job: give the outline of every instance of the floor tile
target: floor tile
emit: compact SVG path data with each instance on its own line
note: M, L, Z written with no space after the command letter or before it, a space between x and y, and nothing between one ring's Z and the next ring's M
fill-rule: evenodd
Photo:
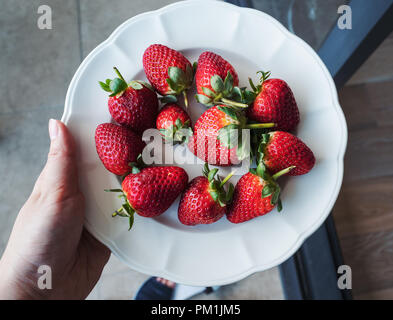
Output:
M63 106L56 107L41 107L26 111L0 115L0 175L2 182L0 185L0 210L1 214L0 233L0 254L2 253L9 236L14 221L19 210L30 194L35 181L43 167L45 163L49 147L49 142L47 124L50 117L58 118L62 114Z
M130 268L124 263L120 260L114 255L112 254L110 258L103 271L103 275L119 274L120 273L125 272L130 270Z
M230 300L236 299L243 300L279 300L283 299L283 294L279 277L278 268L273 268L263 272L256 273L240 281L230 285L223 286L217 291L210 294L201 294L193 298L193 299Z
M135 271L134 271L112 254L108 262L103 271L100 279L96 286L90 294L87 299L92 300L96 299L113 300L128 300L133 299L137 291L144 281L150 277Z
M40 30L37 26L37 20L39 16L37 9L43 2L39 0L7 0L1 2L0 19L0 45L1 49L0 62L0 68L7 81L0 81L0 95L2 99L0 106L0 114L43 106L63 105L68 84L80 62L79 40L77 18L77 1L52 0L47 2L52 9L52 30Z
M149 276L136 272L130 269L119 273L111 274L103 274L99 281L96 288L92 292L87 299L119 300L132 300L140 286L149 278Z
M277 267L263 272L256 273L238 282L229 285L223 286L216 291L210 294L200 294L192 298L194 300L200 300L204 299L211 300L216 300L221 299L225 300L238 299L254 299L258 300L283 299L281 284ZM111 299L129 300L133 298L141 285L150 277L130 269L117 258L112 255L107 265L104 269L101 278L87 299L98 299L113 300Z
M153 10L158 9L168 4L176 2L176 0L118 0L110 2L105 0L97 0L93 1L87 0L80 0L81 27L82 43L82 51L84 57L99 44L105 40L120 24L132 17L140 13Z

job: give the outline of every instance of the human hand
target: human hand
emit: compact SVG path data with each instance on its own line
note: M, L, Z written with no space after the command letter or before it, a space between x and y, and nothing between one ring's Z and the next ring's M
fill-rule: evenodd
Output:
M15 223L6 249L0 261L0 299L85 299L97 282L110 255L110 251L83 228L84 214L84 207L83 196L79 189L74 144L72 137L64 124L56 120L49 120L49 132L51 143L47 162L35 185L31 195L20 211ZM38 268L42 265L48 265L52 272L52 289L39 289L37 281L42 274L38 273Z

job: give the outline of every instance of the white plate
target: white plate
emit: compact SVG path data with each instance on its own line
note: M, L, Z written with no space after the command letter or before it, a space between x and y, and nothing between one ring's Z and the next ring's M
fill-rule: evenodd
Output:
M86 228L97 238L109 247L115 255L137 271L166 278L179 283L202 286L222 285L239 280L257 271L261 271L278 265L291 256L309 235L321 225L332 209L341 185L343 173L343 159L347 138L346 122L338 102L336 90L330 74L315 52L303 41L290 33L277 21L268 15L256 10L237 7L223 2L208 1L187 1L173 4L156 11L145 13L132 18L116 29L111 36L88 55L74 75L67 94L64 114L62 119L69 127L77 142L80 160L81 186L87 202ZM94 141L94 133L97 125L111 120L107 107L107 95L96 82L114 76L112 66L117 65L126 79L145 79L142 67L142 53L152 43L160 43L181 51L193 62L203 50L209 49L221 54L230 61L238 72L242 85L246 85L247 77L252 75L256 79L255 71L262 70L272 70L272 76L285 79L293 90L300 109L301 119L297 134L314 150L317 161L313 170L307 175L288 179L282 194L284 210L280 213L274 211L266 215L239 225L230 224L225 218L214 224L194 227L184 227L177 219L177 201L166 213L155 219L136 217L133 230L128 232L126 219L111 218L111 212L121 204L115 196L104 192L104 188L120 186L117 178L106 170L97 156ZM193 102L190 108L193 121L203 112L204 107ZM187 166L190 179L200 174L200 166Z

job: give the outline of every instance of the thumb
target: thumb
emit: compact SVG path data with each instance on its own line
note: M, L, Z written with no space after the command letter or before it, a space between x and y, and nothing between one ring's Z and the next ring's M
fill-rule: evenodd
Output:
M64 199L78 192L78 182L76 161L74 140L67 128L61 121L50 119L49 124L50 147L47 162L37 182L41 193L48 192Z

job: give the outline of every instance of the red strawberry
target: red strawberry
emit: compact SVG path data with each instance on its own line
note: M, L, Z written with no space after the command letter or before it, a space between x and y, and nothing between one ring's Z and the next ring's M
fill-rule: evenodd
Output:
M147 129L154 128L155 121L158 110L158 99L156 94L149 84L141 81L132 81L128 84L116 68L114 68L119 77L112 80L108 79L104 82L99 82L102 88L106 91L111 93L108 100L109 111L113 119L119 124L127 126L139 134L141 134Z
M287 173L294 168L290 167L272 176L269 175L264 168L263 164L259 164L257 169L251 169L248 173L241 177L236 186L234 191L233 200L228 209L227 216L228 220L233 223L239 223L247 221L256 217L264 215L274 209L277 206L279 212L282 208L280 197L280 188L275 180L282 175Z
M239 81L237 73L231 64L219 55L212 52L203 52L199 58L195 76L197 88L197 93L196 97L197 101L208 106L219 104L225 104L244 108L249 105L242 103L244 99L242 92L238 87Z
M293 94L290 88L286 82L280 79L271 79L267 80L270 75L270 72L260 72L262 75L261 80L261 84L255 87L250 78L250 84L254 91L257 95L252 105L247 110L247 117L258 122L272 122L277 123L277 129L285 131L293 131L297 126L300 120L298 107Z
M247 143L243 143L242 134L242 129L263 128L269 128L274 126L274 123L258 124L246 124L246 118L241 112L230 107L224 106L214 106L203 113L194 126L194 134L190 139L188 146L191 152L201 159L210 164L222 166L227 166L238 163L249 155L249 147Z
M153 44L146 49L143 55L143 65L146 76L154 88L162 95L178 95L182 93L184 96L186 106L188 105L186 92L192 85L194 73L193 68L191 64L184 55L177 51L160 44Z
M219 220L226 212L227 204L231 199L234 188L231 183L227 193L223 188L224 185L234 173L229 174L225 179L221 181L220 177L215 178L218 169L209 170L208 164L206 163L203 172L205 176L198 176L192 180L182 195L178 210L178 217L181 223L185 225L210 224Z
M137 156L141 153L145 145L139 136L129 129L112 123L103 123L96 127L95 136L96 149L99 157L107 170L117 175L123 175L131 171L130 162L134 162L137 160Z
M188 114L180 107L174 103L169 103L164 106L160 111L156 121L156 126L166 141L177 143L181 143L187 140L187 139L192 133L191 124L191 120Z
M150 167L140 170L133 167L133 173L129 174L122 182L122 189L114 189L105 191L119 192L123 192L123 198L125 202L120 209L114 212L112 216L121 216L129 218L129 230L132 226L135 212L144 217L154 217L162 214L167 210L186 187L188 182L188 176L185 170L179 167L173 166L165 167Z
M309 147L297 137L289 133L281 131L275 131L267 134L263 134L261 143L259 147L259 155L270 172L274 174L290 166L296 166L296 168L290 171L287 175L295 176L308 173L313 167L315 163L315 158L313 153Z

